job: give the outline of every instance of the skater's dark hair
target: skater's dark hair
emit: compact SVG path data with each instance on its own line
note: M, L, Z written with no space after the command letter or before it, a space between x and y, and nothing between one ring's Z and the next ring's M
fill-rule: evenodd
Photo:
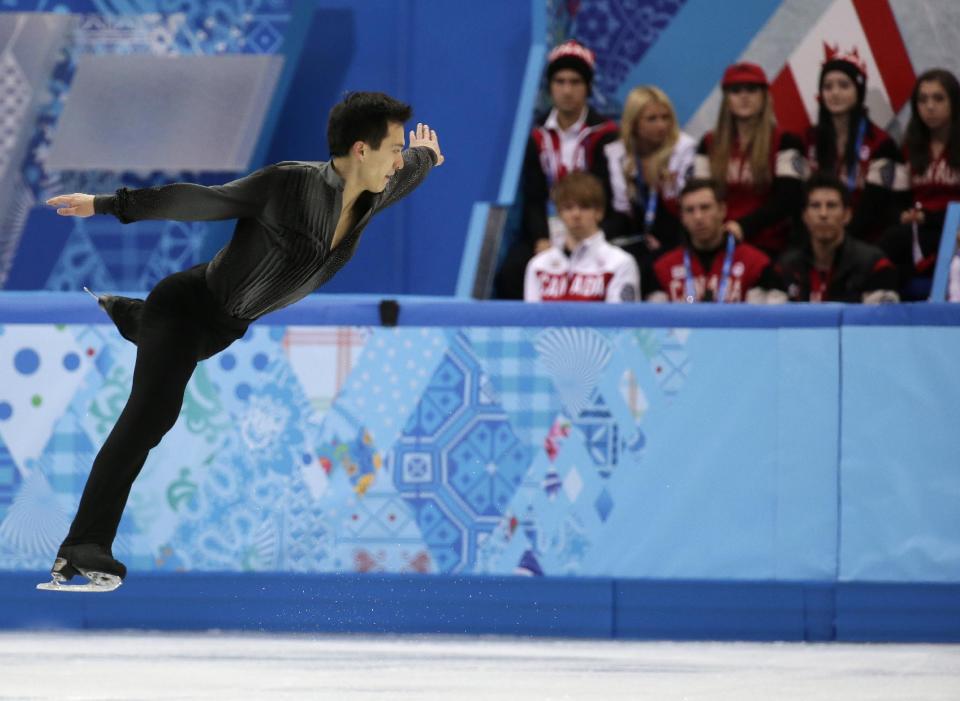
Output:
M379 149L382 141L387 136L389 123L404 123L411 118L412 110L410 106L379 92L350 92L345 95L343 100L334 106L329 115L327 135L331 157L346 156L352 145L358 141L366 142L375 149Z
M840 196L844 208L851 208L852 201L850 191L840 179L832 174L821 171L812 174L805 184L804 189L804 208L808 207L811 194L817 190L828 189L837 192Z

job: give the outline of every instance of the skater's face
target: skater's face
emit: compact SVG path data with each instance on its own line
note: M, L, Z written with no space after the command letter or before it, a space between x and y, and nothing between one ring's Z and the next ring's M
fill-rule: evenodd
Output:
M559 112L571 114L575 113L580 114L586 105L589 90L586 82L580 73L571 69L564 69L556 71L550 82L550 92L553 103Z
M360 168L361 176L365 189L372 192L383 192L395 172L403 167L403 161L402 152L405 144L403 123L389 123L387 136L381 142L379 148L375 149L366 143L360 143Z
M812 239L822 244L838 243L843 239L845 227L851 219L851 209L845 207L840 193L831 188L818 188L810 192L802 217Z
M846 114L856 106L858 99L857 87L853 80L845 73L841 71L830 71L824 76L820 92L823 103L829 112L834 115Z
M936 80L921 82L918 88L916 103L920 119L929 130L934 131L950 124L951 117L951 104L945 88Z
M700 250L711 250L719 246L723 239L723 226L726 215L726 204L718 201L712 189L708 188L702 188L684 194L681 199L681 220L683 225L689 233L691 241L694 247Z

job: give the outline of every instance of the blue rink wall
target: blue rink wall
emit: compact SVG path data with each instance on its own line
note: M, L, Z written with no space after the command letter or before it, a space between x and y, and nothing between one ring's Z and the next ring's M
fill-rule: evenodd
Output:
M135 351L80 294L7 293L0 297L0 568L0 627L45 627L457 632L612 637L850 640L960 640L960 458L955 420L960 413L960 306L729 308L608 307L402 300L398 328L381 327L377 299L316 297L263 319L225 353L201 364L188 389L180 421L150 457L132 493L114 551L132 570L122 590L106 597L33 592L69 523L93 457L119 413L128 391Z
M6 118L0 173L0 288L11 290L150 290L163 276L207 260L230 238L232 223L144 221L123 225L108 216L87 220L59 218L41 202L63 192L109 193L122 186L143 188L173 182L225 183L264 165L283 160L327 160L326 122L330 109L350 90L382 90L414 106L413 121L425 121L439 132L447 162L410 197L376 216L352 262L324 287L325 292L452 294L473 202L497 198L531 39L531 0L480 2L433 0L121 0L4 0L0 5L0 51L9 49L0 107ZM151 133L151 143L165 158L144 168L105 166L99 156L112 146L140 157L149 149L132 131L103 129L96 135L104 144L63 137L70 129L96 119L96 112L74 112L83 95L71 92L83 60L98 59L102 81L110 82L132 56L162 66L179 59L192 61L197 75L224 78L223 59L282 60L283 70L275 88L261 96L253 79L230 103L231 111L246 116L249 133L220 131L224 142L219 151L208 143L192 144L176 130ZM210 121L194 100L170 98L143 108L163 123L188 116L196 123ZM249 138L255 142L247 163L238 166L226 157ZM203 146L224 160L197 171L195 152ZM70 169L61 169L48 155L62 149L71 153ZM32 20L24 29L15 23L23 18ZM266 102L265 114L252 116Z

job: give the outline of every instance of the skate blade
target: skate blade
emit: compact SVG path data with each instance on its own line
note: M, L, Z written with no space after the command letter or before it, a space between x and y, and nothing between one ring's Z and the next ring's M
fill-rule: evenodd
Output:
M99 302L100 300L100 296L95 293L85 286L83 286L83 290L93 297L93 298Z
M114 591L122 584L122 580L119 576L101 572L80 570L81 574L88 579L88 583L78 584L67 584L65 579L61 575L55 574L50 582L37 584L35 588L39 590L69 592L107 592Z

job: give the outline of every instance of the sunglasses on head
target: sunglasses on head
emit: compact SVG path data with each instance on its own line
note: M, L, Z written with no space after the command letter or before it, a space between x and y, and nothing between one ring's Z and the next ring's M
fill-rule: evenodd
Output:
M752 93L761 91L764 87L762 85L755 83L735 83L726 87L726 92L735 93L748 92Z

